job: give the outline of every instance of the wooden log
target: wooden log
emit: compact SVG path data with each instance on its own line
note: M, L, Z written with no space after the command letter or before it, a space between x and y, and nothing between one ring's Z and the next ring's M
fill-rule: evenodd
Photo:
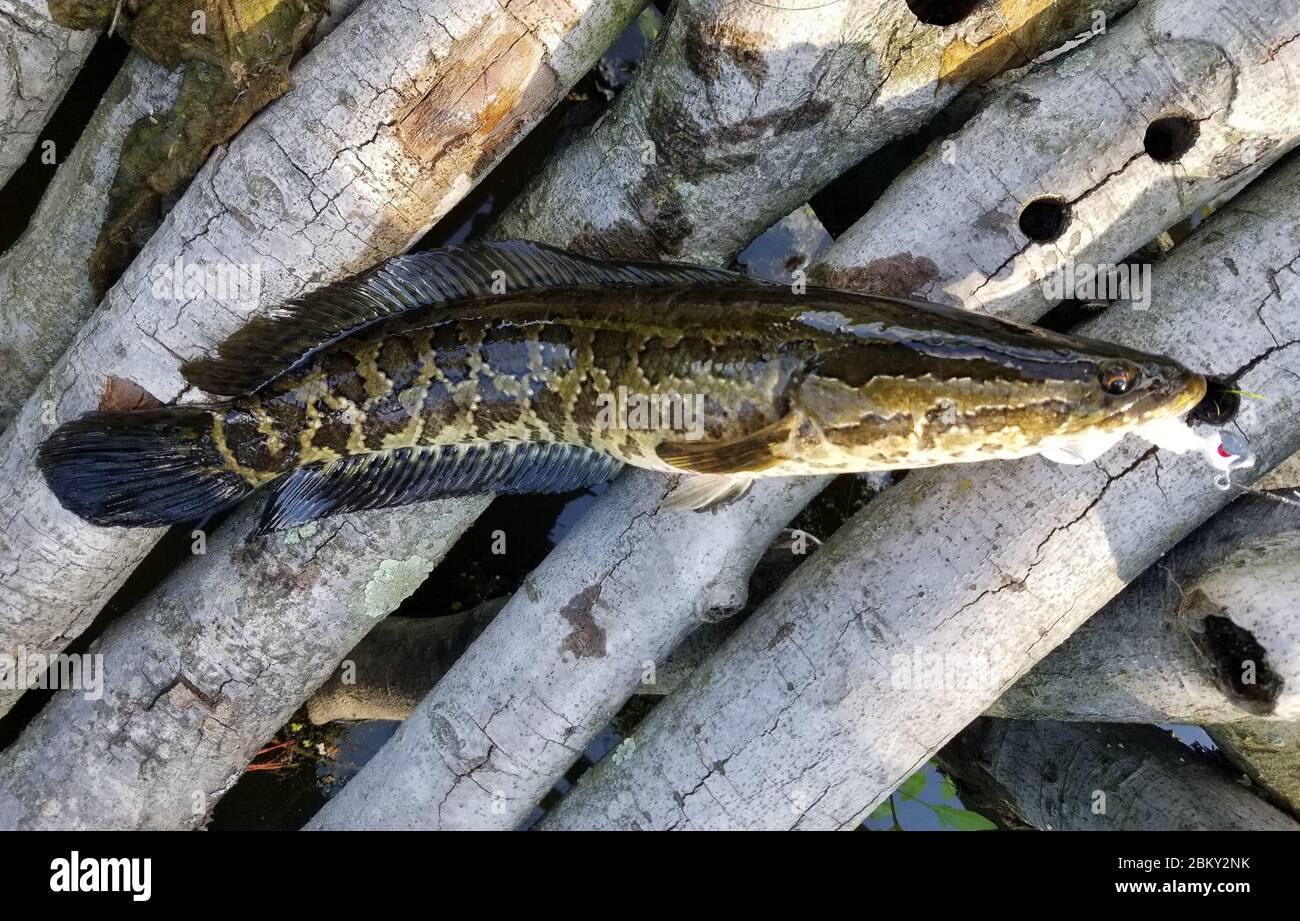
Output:
M346 657L343 664L309 698L306 705L308 718L318 726L337 720L404 720L433 685L439 680L505 604L507 597L487 601L469 610L438 618L406 617L388 617L379 622Z
M1229 760L1258 786L1267 798L1294 816L1300 817L1300 725L1270 722L1240 723L1205 727L1211 738Z
M743 602L752 566L789 519L765 514L766 507L789 508L794 490L805 503L823 484L819 478L761 482L744 502L696 517L659 508L671 482L639 471L619 478L604 498L604 506L618 511L623 528L610 529L608 517L588 512L421 703L398 732L307 826L312 829L371 828L507 828L517 826L622 704L697 623L733 613ZM690 552L684 552L678 535L691 533Z
M914 170L896 182L873 208L871 216L842 235L824 261L809 274L814 281L956 304L1008 318L1033 321L1054 303L1077 292L1089 299L1083 267L1119 263L1165 230L1214 201L1233 194L1300 140L1300 98L1291 88L1300 78L1300 8L1288 0L1215 0L1213 15L1206 15L1204 0L1158 0L1140 5L1100 37L1008 87L958 133L934 146Z
M334 721L405 720L509 599L501 596L467 611L441 618L389 617L377 624L346 657L343 664L354 663L356 668L338 669L306 702L307 715L313 724L322 725ZM734 621L729 619L699 625L657 666L651 680L644 680L634 689L636 693L661 697L672 692L701 664L734 629Z
M32 150L51 115L69 88L93 47L97 36L65 27L52 17L46 0L9 0L0 11L0 59L6 63L0 70L0 185L6 183Z
M207 555L196 555L88 647L88 656L101 656L102 689L61 689L12 745L0 753L0 829L177 829L201 827L218 799L235 783L260 746L289 720L310 689L321 685L339 665L340 656L421 583L464 528L461 503L433 502L425 508L425 526L416 538L404 540L407 556L393 558L388 551L401 537L399 523L379 512L335 518L261 539L246 538L257 511L252 506L236 514L229 525L206 537L206 554L237 562L234 570L205 566ZM287 587L316 583L315 603L287 618L280 600ZM340 539L345 533L358 538L356 545Z
M989 710L988 715L1024 719L1214 724L1264 720L1300 722L1300 630L1293 615L1300 601L1300 520L1295 507L1265 496L1246 496L1210 520L1137 579L1011 688Z
M914 472L844 525L722 648L706 668L646 718L631 753L585 779L560 805L550 824L556 827L854 827L904 779L1164 551L1228 501L1201 458L1162 453L1130 442L1091 465L1067 469L1037 459ZM1110 311L1087 326L1088 335L1173 354L1194 367L1238 378L1239 387L1270 398L1238 426L1260 457L1256 477L1299 448L1300 287L1278 271L1295 260L1294 240L1300 231L1300 164L1289 163L1215 216L1155 271L1160 303L1147 312ZM1221 259L1227 245L1234 255L1231 270ZM935 666L945 679L929 679Z
M980 718L962 731L944 750L939 760L944 770L957 777L964 804L982 812L1000 815L1034 829L1074 831L1193 831L1216 830L1259 831L1300 831L1300 824L1247 789L1209 759L1191 752L1167 732L1152 726L1125 726Z
M124 142L145 123L156 129L164 115L175 108L182 81L182 71L159 64L140 52L131 52L69 155L61 164L22 237L0 256L0 432L71 341L101 298L91 265L110 209L110 197L125 194L113 185L119 175ZM360 0L335 0L310 41L317 44L358 4ZM148 215L141 215L129 230L133 245L141 245L149 234ZM141 162L133 167L136 183L148 172ZM183 117L177 117L178 132L183 133ZM171 183L183 179L179 173L170 177Z
M492 236L556 239L591 253L638 258L650 253L724 265L748 242L867 154L924 124L960 93L1132 8L1133 0L1006 0L998 4L971 4L968 16L946 28L921 22L905 0L871 0L817 5L734 3L723 0L678 0L642 80L637 80L593 128L556 156L496 223Z
M173 106L181 77L135 51L126 60L67 160L61 165L23 235L0 256L0 432L8 425L15 413L60 355L98 301L89 274L89 259L108 206L108 192L117 170L121 146L131 127L141 119Z
M35 446L59 423L97 405L107 375L130 378L165 402L191 395L179 373L179 363L207 351L254 314L320 283L346 275L403 250L464 195L568 90L640 8L640 0L579 0L553 3L428 0L409 4L366 3L294 70L295 87L262 114L204 166L182 199L0 440L0 652L54 653L75 637L157 539L160 531L94 528L62 509L34 467ZM252 292L188 291L179 300L168 281L187 265L206 271L232 268L257 281ZM17 692L2 691L0 713L8 709Z

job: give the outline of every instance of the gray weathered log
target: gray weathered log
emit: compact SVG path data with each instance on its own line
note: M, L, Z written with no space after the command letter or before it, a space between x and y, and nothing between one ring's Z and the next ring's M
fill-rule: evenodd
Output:
M34 467L35 446L58 423L96 405L107 374L131 378L165 402L190 394L178 371L181 361L204 353L257 312L324 282L353 272L405 249L467 192L561 98L640 8L640 0L578 0L545 4L483 0L426 0L409 4L366 3L294 69L295 88L268 108L206 164L183 197L0 440L0 651L56 652L79 633L162 533L156 530L95 528L62 509ZM253 297L172 299L172 285L154 283L181 260L201 268L255 267L260 283ZM419 512L410 511L388 555L405 559L403 544L419 543ZM329 597L327 572L319 584L302 587L301 598ZM0 692L0 713L11 707L16 692Z
M743 603L752 566L789 519L768 514L768 508L789 509L793 497L806 503L825 482L820 478L762 481L743 501L700 516L659 508L671 481L640 470L618 478L602 501L614 517L588 512L421 703L389 742L309 824L309 829L516 827L644 679L699 622L734 613Z
M5 184L31 151L51 115L68 90L95 43L97 35L68 29L51 20L47 0L3 0L0 4L0 158L0 187Z
M1158 831L1163 830L1300 831L1300 824L1253 793L1204 756L1192 752L1166 732L1155 727L990 719L980 718L966 728L941 752L940 765L957 778L965 806L1015 817L1029 827L1044 830Z
M378 512L329 519L265 538L246 538L257 509L249 506L206 540L206 554L233 561L229 571L207 566L205 556L195 556L89 646L88 654L102 656L103 695L96 700L77 690L60 690L14 744L0 754L0 829L175 829L201 826L218 798L235 783L259 747L289 719L309 690L326 681L344 652L420 584L465 527L460 506L443 501L425 506L425 526L415 538L399 534L400 523ZM281 599L286 587L315 584L315 601L287 617ZM403 544L407 555L395 558L388 554L395 542Z
M645 720L631 753L581 782L552 815L553 827L853 827L915 769L1179 538L1227 503L1200 457L1145 450L1131 439L1094 464L1068 469L1037 459L914 472L851 519L731 638L704 668ZM1290 162L1212 218L1156 269L1157 305L1147 312L1113 310L1087 326L1089 335L1171 353L1191 366L1226 375L1240 374L1239 387L1269 396L1238 428L1259 454L1255 477L1300 448L1300 290L1288 269L1300 256L1300 163ZM931 664L940 665L945 681L928 681Z
M1300 41L1300 8L1291 0L1217 0L1209 13L1203 0L1153 0L1138 7L1101 36L1006 88L958 133L934 147L918 167L897 181L873 208L871 216L845 233L811 277L815 281L951 303L1013 319L1034 320L1059 298L1042 285L1067 264L1115 264L1182 219L1241 187L1300 140ZM1160 116L1186 114L1196 130L1195 143L1176 163L1157 162L1143 150L1148 125ZM1068 223L1050 246L1032 242L1017 223L1023 206L1040 197L1055 197L1069 206Z
M388 617L369 632L344 660L356 664L350 683L340 668L306 702L307 715L313 724L321 725L334 721L371 720L405 720L509 599L504 597L483 603L468 611L440 618ZM635 688L636 693L658 696L667 695L684 681L733 630L734 621L730 618L719 622L702 624L691 632L665 660Z
M97 302L89 270L91 254L108 209L109 197L126 134L138 120L172 108L181 80L180 70L170 71L137 52L129 54L67 159L61 164L23 235L0 256L0 432L65 349ZM328 17L318 26L312 42L319 42L353 10L360 0L332 0Z
M61 165L23 235L0 258L0 432L62 352L97 303L89 275L89 257L104 218L122 144L130 128L141 118L172 106L180 84L180 72L172 72L134 51L123 65L67 160Z
M991 716L1079 721L1164 722L1203 724L1259 720L1300 721L1300 627L1294 616L1300 604L1300 508L1262 496L1245 496L1204 524L1129 586L1011 688L988 711Z
M980 4L959 24L942 28L921 23L903 0L868 0L812 6L730 2L726 0L679 0L644 74L591 130L558 154L497 222L493 236L559 239L590 253L635 257L653 253L723 265L748 242L856 162L889 141L919 128L963 90L1132 8L1134 0L1013 0L995 6Z

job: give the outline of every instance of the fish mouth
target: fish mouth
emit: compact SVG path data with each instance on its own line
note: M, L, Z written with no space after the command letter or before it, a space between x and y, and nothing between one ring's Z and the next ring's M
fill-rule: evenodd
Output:
M1170 391L1166 396L1168 403L1162 415L1182 415L1189 412L1203 400L1207 393L1208 385L1206 376L1187 370L1176 384L1170 387Z
M1166 418L1184 416L1199 404L1207 393L1207 380L1202 374L1182 370L1160 386L1154 387L1140 398L1123 416L1127 428L1139 427L1144 424Z

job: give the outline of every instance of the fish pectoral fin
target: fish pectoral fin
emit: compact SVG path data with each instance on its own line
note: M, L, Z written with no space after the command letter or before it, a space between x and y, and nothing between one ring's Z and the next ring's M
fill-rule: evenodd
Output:
M1089 463L1097 459L1122 439L1121 435L1102 435L1068 441L1043 449L1040 453L1043 457L1056 463L1078 465Z
M351 457L296 469L277 480L256 533L287 529L328 515L402 505L444 496L484 493L553 493L585 488L613 477L623 465L617 459L585 447L556 442L503 442L414 447Z
M502 279L510 292L578 287L583 285L628 286L664 284L758 284L735 272L679 264L600 260L529 241L513 240L476 243L401 255L350 278L325 285L257 316L220 345L215 355L187 362L181 371L189 383L211 394L239 395L253 392L329 344L354 331L387 317L419 311L434 311L481 298L497 297Z
M739 475L689 474L682 476L677 484L667 495L661 503L661 508L677 510L712 511L738 500L746 494L753 485L754 477Z
M748 435L724 441L704 443L696 441L664 442L655 451L661 460L685 472L700 474L727 474L756 473L772 467L786 459L785 449L798 425L798 417L792 413L775 422Z

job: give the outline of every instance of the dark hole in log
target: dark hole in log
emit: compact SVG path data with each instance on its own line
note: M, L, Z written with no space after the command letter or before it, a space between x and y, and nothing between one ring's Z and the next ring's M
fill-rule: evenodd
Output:
M908 7L921 23L939 26L948 26L959 22L970 15L982 0L906 0Z
M1237 415L1241 404L1240 394L1232 383L1218 378L1207 378L1207 389L1204 397L1189 414L1189 422L1195 422L1218 426L1226 425Z
M1208 659L1211 669L1220 685L1237 699L1237 704L1255 714L1264 715L1271 713L1282 690L1283 681L1271 669L1266 659L1266 651L1251 633L1224 616L1212 614L1203 619L1203 633L1192 635L1196 644ZM1247 677L1254 679L1248 683Z
M1018 222L1021 230L1029 239L1038 242L1050 242L1060 237L1070 220L1069 206L1063 199L1048 196L1032 200L1021 211Z
M1150 123L1144 137L1144 149L1153 160L1163 163L1173 163L1181 159L1193 146L1199 134L1199 128L1195 120L1185 115L1171 115L1159 117Z

